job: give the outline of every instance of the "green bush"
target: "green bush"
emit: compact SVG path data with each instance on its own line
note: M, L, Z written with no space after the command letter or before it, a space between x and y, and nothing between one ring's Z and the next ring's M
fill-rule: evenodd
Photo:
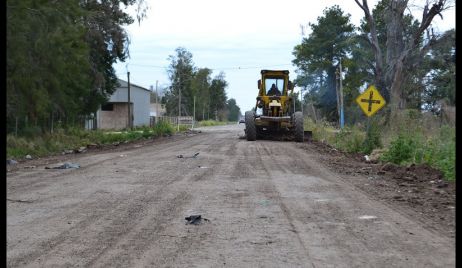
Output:
M425 149L422 153L422 161L442 171L446 179L451 180L455 180L455 127L443 126L441 129L438 137L434 139L429 141Z
M418 132L411 134L407 132L400 133L390 144L387 151L382 155L381 160L398 164L418 163L417 164L425 163L443 172L445 178L449 180L455 180L455 127L443 126L437 136L427 139L425 137L422 133Z
M159 121L153 128L153 135L158 137L161 136L166 135L170 135L174 133L175 131L172 125L166 121Z
M382 148L381 135L381 127L376 119L371 119L369 127L367 128L366 135L366 139L365 137L363 144L360 146L362 147L361 152L365 153L366 154L370 154L374 149L378 148Z
M343 129L339 131L335 137L335 142L334 147L346 152L353 153L361 152L363 149L363 145L365 138L365 134L356 127L346 127Z
M400 164L412 162L415 162L415 157L417 149L421 145L417 138L407 134L400 133L396 139L392 140L388 149L381 157L381 160L388 162L391 162L396 164Z

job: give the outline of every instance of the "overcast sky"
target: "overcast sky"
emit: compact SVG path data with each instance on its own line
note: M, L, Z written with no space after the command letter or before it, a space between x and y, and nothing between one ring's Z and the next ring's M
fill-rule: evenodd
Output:
M152 85L155 90L156 80L159 84L159 89L168 86L169 82L166 69L169 64L168 55L175 55L176 47L183 47L192 53L195 66L199 68L206 67L213 70L212 78L221 71L225 72L225 78L229 85L226 90L228 98L235 98L242 113L254 107L257 94L257 83L261 69L288 69L292 80L296 77L295 68L291 63L293 59L293 47L301 42L302 36L301 26L317 22L317 17L322 16L323 9L336 5L351 15L351 22L357 26L364 13L353 0L319 0L315 1L305 0L238 0L228 1L206 0L148 0L149 9L147 16L140 25L136 22L126 28L131 40L130 49L130 58L126 62L114 64L117 75L123 80L127 79L127 67L130 72L130 79L132 83L148 88ZM443 14L444 21L437 15L434 20L435 28L441 32L455 27L455 12L453 8ZM424 1L411 0L417 12ZM370 9L378 2L369 0ZM416 18L421 18L421 12L413 14Z

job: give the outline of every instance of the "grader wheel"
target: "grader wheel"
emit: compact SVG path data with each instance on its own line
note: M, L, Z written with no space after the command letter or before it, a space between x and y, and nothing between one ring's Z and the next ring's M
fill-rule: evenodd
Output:
M304 140L304 131L303 120L303 116L302 112L295 112L294 115L294 133L295 141L298 142L303 142Z
M246 137L248 141L254 141L256 140L257 132L255 124L255 112L253 111L247 111L245 114L245 129Z

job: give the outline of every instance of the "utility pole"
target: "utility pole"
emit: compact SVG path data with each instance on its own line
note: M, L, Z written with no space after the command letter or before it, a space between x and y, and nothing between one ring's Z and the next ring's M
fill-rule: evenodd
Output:
M196 96L194 96L194 100L193 105L194 109L193 107L193 117L192 128L194 128L195 118L195 102Z
M340 100L340 125L343 130L344 124L344 114L343 97L343 88L342 81L343 79L342 74L342 70L341 59L339 59L339 82Z
M157 125L159 115L158 110L158 80L156 80L156 121L155 121Z
M303 89L304 88L300 87L300 95L301 107L302 117L303 115Z
M292 93L293 105L293 113L297 112L296 111L295 107L296 101L295 95L292 89Z
M179 132L180 117L181 115L181 81L180 79L179 88L179 94L178 109L177 127L177 131Z
M127 72L128 85L127 90L128 88L128 98L127 102L128 118L128 127L130 130L132 126L131 121L131 115L130 98L130 72Z

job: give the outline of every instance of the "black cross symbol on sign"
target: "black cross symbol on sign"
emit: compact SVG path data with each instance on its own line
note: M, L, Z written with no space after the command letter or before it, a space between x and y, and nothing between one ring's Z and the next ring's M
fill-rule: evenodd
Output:
M373 100L373 91L370 91L369 99L361 99L361 102L367 102L369 103L368 108L368 112L371 112L372 106L373 103L380 104L380 100Z

